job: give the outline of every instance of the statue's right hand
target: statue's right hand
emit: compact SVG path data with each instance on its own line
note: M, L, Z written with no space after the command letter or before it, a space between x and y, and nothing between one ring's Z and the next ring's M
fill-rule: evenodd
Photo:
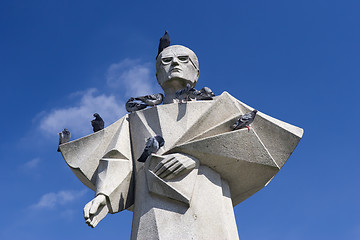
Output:
M105 217L108 212L108 209L106 203L106 199L105 195L99 194L92 200L85 205L84 210L84 217L86 222L89 226L93 228Z

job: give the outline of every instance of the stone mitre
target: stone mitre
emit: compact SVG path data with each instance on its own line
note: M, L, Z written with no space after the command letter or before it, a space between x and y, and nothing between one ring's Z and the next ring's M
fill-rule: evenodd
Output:
M176 103L161 105L131 113L104 129L100 131L60 146L64 159L75 174L85 185L95 191L102 184L110 184L101 177L107 175L102 173L108 171L117 171L116 180L111 182L112 186L108 186L110 203L109 211L113 213L130 208L134 202L133 194L134 182L132 173L144 165L136 161L144 149L146 139L151 136L160 135L165 139L165 144L156 154L163 155L178 153L189 155L199 160L201 165L206 165L220 174L222 178L228 182L230 190L232 202L234 206L251 196L269 183L285 163L299 142L303 134L303 129L297 127L258 112L249 132L247 128L233 131L230 127L241 115L254 110L225 92L209 101L192 101L185 103Z

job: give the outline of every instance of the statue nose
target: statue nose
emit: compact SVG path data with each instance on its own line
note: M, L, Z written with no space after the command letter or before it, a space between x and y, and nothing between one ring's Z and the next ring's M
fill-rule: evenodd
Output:
M172 59L172 63L170 64L175 65L179 65L178 59L175 57Z

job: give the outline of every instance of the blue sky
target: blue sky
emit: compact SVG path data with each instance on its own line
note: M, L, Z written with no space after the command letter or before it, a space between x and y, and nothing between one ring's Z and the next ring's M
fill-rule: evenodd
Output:
M3 169L0 176L2 216L0 220L0 239L94 239L111 237L129 240L132 216L128 211L108 216L94 229L89 228L83 221L82 208L93 196L93 192L80 183L57 152L58 132L65 127L70 128L73 140L91 133L92 112L100 112L108 126L125 113L124 103L131 95L160 92L155 77L155 59L159 39L165 30L169 31L173 44L182 44L195 51L200 61L200 77L197 88L208 86L217 94L227 91L243 102L269 115L303 128L305 132L302 140L284 167L267 187L234 208L240 239L247 240L360 239L359 147L360 31L360 1L307 0L297 1L282 0L194 1L171 2L167 1L41 1L0 0L0 34L1 126L0 157Z

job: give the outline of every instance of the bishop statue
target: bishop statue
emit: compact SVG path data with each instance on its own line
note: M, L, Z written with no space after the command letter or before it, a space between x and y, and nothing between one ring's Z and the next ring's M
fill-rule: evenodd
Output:
M173 45L164 49L158 56L156 62L156 78L164 93L163 104L129 113L111 125L88 136L60 145L61 152L67 164L82 183L95 192L94 198L85 205L84 216L87 224L94 228L108 213L112 214L125 210L133 211L131 239L136 240L199 239L203 240L216 239L239 239L233 208L268 184L285 163L299 142L303 133L302 129L271 117L259 111L250 128L235 129L231 128L240 116L255 110L238 100L225 91L211 100L179 102L175 93L189 85L194 88L199 78L199 61L194 52L188 48L180 45ZM157 152L150 155L145 162L138 162L148 138L161 135L165 144Z

